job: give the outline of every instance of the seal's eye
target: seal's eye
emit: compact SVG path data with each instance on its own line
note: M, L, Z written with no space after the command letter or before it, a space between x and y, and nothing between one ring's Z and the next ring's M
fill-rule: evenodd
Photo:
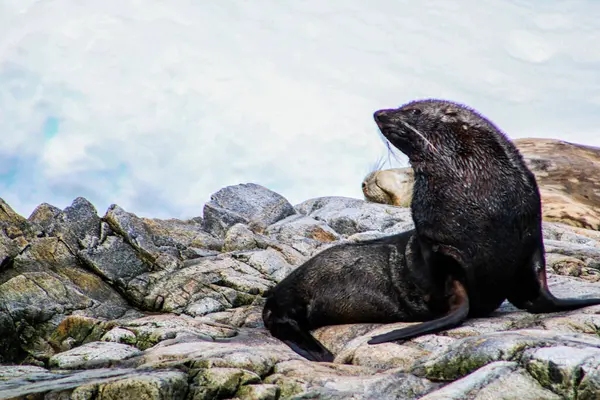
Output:
M413 116L417 116L421 114L421 111L422 110L414 108L416 109L412 109L408 110L408 113Z

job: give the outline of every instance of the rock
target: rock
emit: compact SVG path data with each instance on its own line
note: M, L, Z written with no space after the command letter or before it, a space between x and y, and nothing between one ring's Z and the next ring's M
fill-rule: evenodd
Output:
M223 237L229 228L237 223L255 226L259 231L276 222L295 213L294 209L284 197L257 184L251 183L225 187L211 196L211 201L204 206L203 219L203 229L217 237Z
M277 385L269 384L260 384L258 385L247 385L243 386L235 393L235 397L241 400L277 400L280 395L280 389Z
M412 228L413 226L410 210L391 206L366 202L361 200L341 197L323 197L315 199L308 200L296 206L298 212L324 222L341 235L349 236L360 232L375 231L381 231L389 234L398 233Z
M268 227L265 233L268 235L273 236L279 241L286 243L293 244L295 240L302 239L309 239L320 242L332 242L342 239L337 233L325 223L316 219L307 216L299 215L293 215L285 219L277 222Z
M136 252L139 258L153 270L158 270L173 271L179 269L183 265L179 251L175 246L164 246L168 249L160 249L155 242L156 235L154 235L149 226L143 220L132 213L128 213L117 205L111 205L104 218L112 230L119 234ZM173 252L169 251L169 247L173 247ZM159 243L161 238L158 238Z
M559 140L545 139L517 139L515 143L523 155L528 166L536 176L542 197L543 216L546 221L555 221L589 229L600 230L600 148L575 144Z
M563 397L545 389L525 372L518 368L518 364L514 362L495 362L481 368L472 374L425 396L420 400L441 400L484 399L524 400L551 399L559 400Z
M223 249L226 251L231 251L250 250L256 248L258 245L253 232L244 224L238 223L229 228L225 236L224 244Z
M166 220L142 218L142 220L151 234L155 245L162 251L169 249L175 249L180 252L182 258L190 258L187 251L191 249L195 251L199 249L221 251L223 246L223 241L202 230L202 223L193 219L186 221L175 219Z
M295 361L279 362L274 369L274 374L268 377L265 382L276 383L281 389L281 398L287 398L303 392L303 394L292 398L343 399L353 398L358 399L417 399L439 386L439 385L409 374L398 372L378 372L370 368L323 363L313 363L305 361L293 360Z
M583 376L585 376L586 369L584 363L588 370L590 366L594 366L592 370L600 364L600 348L574 348L570 346L558 346L554 347L537 349L530 349L524 352L523 356L523 360L525 367L535 379L545 387L565 397L569 397L573 393L578 392L578 387ZM600 386L599 376L595 375L592 377L588 377L587 386L591 385L596 387Z
M579 348L587 348L591 351L600 350L600 339L585 335L569 334L558 334L541 330L521 330L521 331L493 333L462 339L451 344L445 352L424 362L422 366L415 368L415 374L425 376L430 379L441 380L454 380L462 377L485 365L495 361L507 361L527 357L524 353L526 349L537 348L571 347L575 354Z
M97 243L95 247L83 250L78 253L79 257L85 262L86 266L112 285L116 288L134 305L148 309L152 309L145 300L147 292L147 281L140 279L146 274L152 271L153 265L144 260L139 258L136 252L122 237L114 235L109 235L102 241Z
M90 387L85 385L92 383L96 384L112 381L121 377L134 376L140 373L130 369L99 369L76 372L63 371L53 372L37 367L13 366L0 367L0 398L6 399L13 398L43 398L45 392L49 398L69 398L74 391L72 398L79 398L88 399L94 396L85 396L90 393ZM92 394L97 393L93 390Z
M49 363L50 367L65 369L76 369L99 368L110 366L112 362L119 360L124 360L135 356L142 353L134 347L120 343L108 342L91 342L70 350L55 355L50 358Z
M133 345L137 343L137 337L132 331L118 327L116 327L105 333L101 338L102 341L121 343Z
M221 311L228 308L251 304L257 297L276 284L251 266L225 255L213 258L202 258L175 272L166 276L162 276L161 280L154 282L145 299L148 306L157 299L161 298L161 304L155 309L167 312L185 312L191 315L198 316L212 312Z
M236 255L235 258L251 266L267 276L272 278L277 281L280 281L286 277L294 268L287 260L282 253L272 248L267 248L266 250L254 251Z
M32 236L35 229L26 219L15 212L4 200L0 198L0 228L7 237L14 239L25 236Z
M64 210L42 204L28 220L9 212L0 216L0 281L0 362L33 365L0 367L0 398L176 398L274 399L279 398L368 399L467 398L594 398L599 389L600 306L553 314L530 314L505 303L487 318L471 318L457 328L399 343L368 345L370 337L411 323L338 325L319 328L312 333L335 354L335 363L313 363L305 360L267 332L262 322L263 294L314 254L341 242L368 240L412 227L409 209L345 198L311 199L284 213L287 202L254 184L225 188L236 196L231 204L226 197L214 201L225 219L197 218L187 221L140 218L113 205L102 219L88 201L78 199ZM600 296L600 286L596 281L600 265L600 232L553 222L544 222L550 289L558 297ZM259 202L239 197L255 190L264 195ZM205 226L217 226L218 236L205 230Z
M192 371L192 376L191 391L194 398L224 398L236 395L237 392L248 398L254 394L260 394L260 389L254 391L250 388L246 389L248 384L262 381L259 376L252 372L247 370L235 368L214 367L216 368L199 368Z
M3 231L0 231L0 271L8 266L12 261L19 253L21 249L19 245L14 240L9 238Z
M98 400L119 399L137 399L160 400L168 399L179 400L185 400L188 392L187 374L177 371L157 371L155 372L145 372L124 377L117 380L98 385L90 385L78 388L73 391L71 396L76 396L82 394L81 392L91 393L98 393Z

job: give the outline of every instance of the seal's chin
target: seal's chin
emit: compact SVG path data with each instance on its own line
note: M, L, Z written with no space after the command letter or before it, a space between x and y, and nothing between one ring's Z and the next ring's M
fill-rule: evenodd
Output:
M398 141L401 142L405 142L408 140L406 135L403 131L398 129L398 127L394 124L378 124L381 132L385 138L393 144Z

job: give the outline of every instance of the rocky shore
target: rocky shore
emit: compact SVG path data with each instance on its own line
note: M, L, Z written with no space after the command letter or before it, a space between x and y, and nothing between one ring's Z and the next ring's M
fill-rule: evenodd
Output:
M262 324L262 294L314 254L341 241L359 241L411 229L410 209L346 198L334 197L310 199L294 207L278 194L253 183L227 187L214 194L204 208L203 216L185 221L141 218L113 204L101 218L91 203L80 197L64 210L43 203L27 219L15 213L6 202L0 202L0 398L55 399L517 399L595 399L600 397L600 306L564 313L532 315L505 304L489 318L472 319L462 326L436 335L427 335L399 344L366 345L370 336L406 325L357 324L319 328L314 334L337 356L334 363L309 363L267 333ZM543 223L551 290L558 296L600 296L600 232L553 222Z

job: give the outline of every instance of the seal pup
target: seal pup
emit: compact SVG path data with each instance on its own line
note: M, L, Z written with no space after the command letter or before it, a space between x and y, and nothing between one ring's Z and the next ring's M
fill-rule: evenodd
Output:
M447 101L428 100L413 102L394 110L382 110L375 113L375 120L386 139L408 156L415 173L412 208L415 230L375 240L337 245L318 254L299 267L266 294L263 320L268 330L302 356L315 361L333 361L333 355L310 334L310 330L326 325L368 322L425 322L371 338L370 344L409 338L458 326L469 316L482 316L494 311L507 297L515 306L534 312L547 312L572 309L600 303L600 299L556 299L547 289L541 223L540 198L534 176L527 168L515 147L495 126L469 108Z

